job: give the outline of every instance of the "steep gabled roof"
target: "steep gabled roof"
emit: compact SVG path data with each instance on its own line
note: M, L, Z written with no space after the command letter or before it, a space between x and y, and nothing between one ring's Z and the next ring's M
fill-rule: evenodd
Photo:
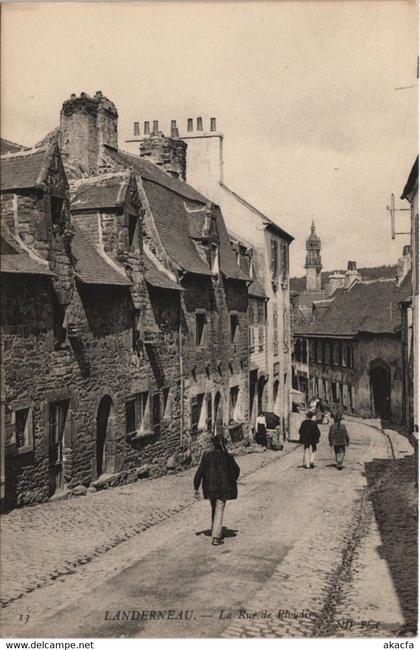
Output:
M123 270L119 270L112 265L111 260L107 260L106 256L100 252L79 228L73 225L74 233L71 247L74 266L76 276L85 284L102 285L129 286L132 284L127 277Z
M1 157L1 173L0 186L2 191L23 190L43 186L47 183L53 156L59 157L60 155L58 147L55 143L43 148L31 149L11 154L7 154ZM67 188L67 179L63 173L63 182Z
M31 275L48 276L54 276L54 273L45 265L30 256L26 251L21 248L16 240L3 227L0 236L0 252L1 256L0 263L1 272L5 273Z
M128 168L130 168L144 179L160 185L174 192L187 199L206 204L209 200L186 183L179 179L171 176L157 165L145 159L120 150L116 150L112 147L106 146L107 153L118 163Z
M273 230L284 239L290 242L294 240L294 237L288 233L271 219L250 203L238 194L225 185L224 183L220 182L221 188L232 196L243 205L256 215L263 219L265 223L265 225Z
M72 181L70 185L71 193L71 211L80 211L92 209L102 209L119 207L124 204L128 185L130 177L130 171L122 171L113 173L101 174L83 179Z
M3 138L0 138L0 151L1 155L9 154L10 153L15 153L21 151L28 150L28 147L9 141Z
M350 289L334 293L335 299L324 313L320 322L297 325L293 332L310 335L335 336L355 336L361 332L377 334L392 334L399 330L401 319L398 303L406 297L407 291L406 285L397 286L395 280L381 280L370 282L355 282Z

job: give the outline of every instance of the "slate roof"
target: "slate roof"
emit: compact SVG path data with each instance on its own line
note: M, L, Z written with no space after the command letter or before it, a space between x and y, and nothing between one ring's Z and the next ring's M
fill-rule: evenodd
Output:
M162 271L161 271L147 255L144 255L145 274L145 278L147 283L154 287L172 290L183 291L183 289L178 283L171 279Z
M97 285L131 286L131 283L122 269L119 271L102 255L77 226L73 226L74 234L72 241L72 252L74 267L76 275L83 283Z
M258 280L259 279L254 279L248 288L248 292L249 296L254 297L268 299L268 297L264 289Z
M1 155L4 155L10 153L15 153L21 151L27 150L29 148L24 146L7 140L3 138L0 138L0 149Z
M18 189L26 189L35 187L43 183L46 173L46 165L51 153L51 149L47 148L33 149L12 154L7 154L1 158L1 173L0 186L3 191Z
M29 256L29 254L19 246L19 245L8 232L2 229L0 237L0 252L1 256L0 263L1 272L5 273L31 275L50 276L54 276L54 273L45 265Z
M175 192L184 198L206 204L209 200L186 183L179 179L171 176L157 165L147 160L120 150L116 150L111 147L106 146L107 153L118 163L130 168L144 179L160 185Z
M92 209L100 209L113 208L124 204L127 190L127 186L129 179L129 175L126 171L107 174L102 174L92 177L71 182L71 211L80 211Z
M265 221L267 226L276 231L283 238L290 242L294 240L294 237L287 232L271 219L254 206L251 204L238 194L225 185L224 183L220 182L220 187L236 199L251 211L261 218Z
M401 324L401 318L398 303L406 297L408 289L405 285L397 286L395 280L381 280L370 282L356 282L349 290L339 291L334 294L335 298L318 323L296 324L293 333L320 336L349 336L353 337L362 332L378 334L391 334L397 332Z
M413 190L418 179L419 158L418 156L411 170L405 186L402 194L400 198L403 199L408 199Z

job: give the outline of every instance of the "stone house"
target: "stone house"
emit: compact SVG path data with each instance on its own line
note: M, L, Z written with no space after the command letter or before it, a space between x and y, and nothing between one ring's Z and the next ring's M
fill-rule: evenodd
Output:
M397 284L395 280L386 279L369 282L354 282L346 289L337 289L328 307L311 322L299 322L294 327L295 350L294 357L301 360L303 345L307 351L309 396L317 395L330 404L338 400L347 411L365 417L379 417L386 421L403 422L403 378L401 358L401 321L398 303L406 296L407 282Z
M289 247L294 238L272 220L227 186L223 179L223 135L217 131L215 118L211 118L208 130L200 116L196 121L196 130L192 118L187 119L187 131L180 135L180 142L187 146L187 161L183 178L221 207L231 238L240 242L244 236L254 252L256 276L266 298L266 357L264 373L259 376L254 369L250 369L250 400L248 409L254 418L253 396L260 395L259 401L264 410L273 411L282 418L283 426L286 432L290 407L291 367L290 344L289 265ZM151 135L149 122L145 122L143 135L140 134L139 124L135 123L135 136L126 140L126 144L134 153L140 149L140 154L150 155L150 141L158 135L158 123L154 121ZM178 135L176 121L171 122L171 135Z
M2 457L5 476L4 502L7 507L40 501L82 486L102 487L136 479L138 475L156 475L199 452L209 433L218 428L229 429L233 438L243 435L242 426L248 419L248 276L236 263L220 208L162 166L117 150L117 110L100 92L93 98L83 94L64 103L59 126L32 150L19 150L2 158L2 245L7 263L2 265L2 336L4 372L2 388L2 412L8 436Z

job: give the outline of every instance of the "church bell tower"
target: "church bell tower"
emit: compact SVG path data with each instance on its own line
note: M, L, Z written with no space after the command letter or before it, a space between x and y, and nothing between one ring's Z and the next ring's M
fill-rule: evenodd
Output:
M310 235L306 241L306 250L307 250L305 266L306 270L306 291L314 292L321 291L321 273L322 265L320 252L321 250L321 241L316 233L314 220L312 222Z

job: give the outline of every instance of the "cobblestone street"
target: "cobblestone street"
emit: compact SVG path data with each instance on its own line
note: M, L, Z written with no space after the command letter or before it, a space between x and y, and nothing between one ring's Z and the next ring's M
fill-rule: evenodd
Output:
M193 499L192 481L193 471L15 511L3 518L2 535L3 607L1 636L104 637L194 637L411 636L416 633L417 591L417 495L414 483L415 464L413 450L407 439L393 430L382 431L376 421L348 421L351 441L343 472L336 472L326 440L328 427L324 427L314 470L302 469L301 447L289 442L283 453L269 452L240 456L238 460L242 470L237 501L227 503L225 545L212 548L208 534L209 503ZM154 619L151 612L162 611L165 620Z

